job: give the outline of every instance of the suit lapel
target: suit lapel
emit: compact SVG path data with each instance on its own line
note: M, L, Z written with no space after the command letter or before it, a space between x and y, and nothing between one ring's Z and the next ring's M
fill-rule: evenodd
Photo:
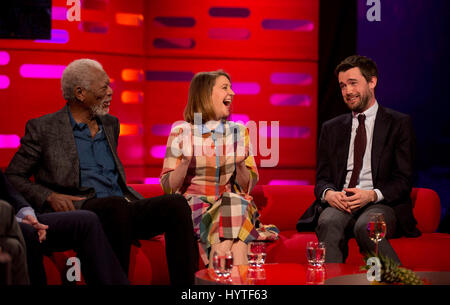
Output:
M115 148L114 141L114 129L112 125L107 123L106 120L101 117L100 116L100 120L102 124L110 149L113 155L115 161L117 162L116 158L117 158L116 152L114 146Z
M336 138L339 139L339 143L337 143L336 148L336 153L337 167L340 171L340 175L338 185L342 187L344 184L347 171L347 162L348 158L350 141L351 136L352 118L351 113L344 117L344 119L341 123L341 128L336 129L339 133Z
M69 113L69 109L67 105L58 112L57 128L53 129L58 133L59 144L63 147L62 151L66 154L61 158L68 160L71 165L71 171L74 175L70 175L73 177L72 185L79 187L79 178L80 174L79 172L80 166L79 162L78 151L76 145L72 127L70 122Z
M125 183L126 179L125 177L125 173L121 162L117 154L117 145L115 137L114 127L113 124L110 124L111 120L104 119L106 118L104 117L100 117L100 120L103 126L103 127L107 140L109 146L115 162L116 168L123 182Z
M375 188L380 158L381 160L381 154L387 137L391 122L391 118L385 111L383 107L379 106L379 108L376 116L373 134L372 144L371 161L372 177L374 186Z

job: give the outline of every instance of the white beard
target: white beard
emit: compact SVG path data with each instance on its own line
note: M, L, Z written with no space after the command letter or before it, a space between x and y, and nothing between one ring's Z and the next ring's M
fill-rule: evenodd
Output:
M93 115L94 116L103 116L109 113L109 108L105 109L103 107L103 103L99 103L101 104L94 105L91 107L91 111Z

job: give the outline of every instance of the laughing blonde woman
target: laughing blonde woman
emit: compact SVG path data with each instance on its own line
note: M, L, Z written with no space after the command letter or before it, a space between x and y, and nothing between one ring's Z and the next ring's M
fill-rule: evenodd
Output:
M243 125L227 120L231 112L231 107L235 94L232 89L230 76L225 71L200 72L193 77L190 85L187 105L184 111L185 122L172 128L167 144L167 148L160 180L163 189L167 194L178 193L184 195L191 207L195 233L199 240L201 256L206 266L214 252L221 254L231 250L235 265L247 264L247 243L254 240L275 240L278 235L278 229L273 226L264 226L260 224L258 210L249 194L258 180L258 171L251 150L248 129Z

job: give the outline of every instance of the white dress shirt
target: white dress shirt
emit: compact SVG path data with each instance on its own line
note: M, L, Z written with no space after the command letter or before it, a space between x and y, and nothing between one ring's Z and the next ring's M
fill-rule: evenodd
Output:
M362 113L366 116L365 122L366 134L367 138L366 147L363 159L363 164L357 183L356 188L367 190L374 190L377 195L376 203L384 199L383 195L379 189L373 189L373 185L371 163L371 155L373 134L376 115L379 107L377 102L375 100L375 104ZM352 112L352 126L350 143L347 164L347 173L344 188L348 187L350 181L353 168L354 158L354 141L359 123L357 117L359 113ZM326 189L321 197L323 201L325 194L328 189Z

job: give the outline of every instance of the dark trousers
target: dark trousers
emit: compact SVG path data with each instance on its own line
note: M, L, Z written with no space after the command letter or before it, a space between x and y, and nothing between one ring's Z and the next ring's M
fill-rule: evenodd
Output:
M194 234L190 208L184 197L180 195L164 195L157 197L128 202L122 197L97 198L88 200L83 204L82 208L95 212L99 217L110 243L124 270L128 273L130 249L133 240L147 239L165 233L166 251L170 280L172 285L193 285L195 273L198 268L198 246Z
M105 235L101 224L96 214L91 211L81 211L63 212L57 212L42 214L38 216L38 220L43 224L48 225L46 240L41 243L39 241L37 231L30 225L23 223L19 223L27 246L27 257L29 269L30 280L32 285L46 285L46 277L43 262L43 255L47 253L57 252L74 249L81 264L81 270L87 284L129 284L127 276L123 271Z
M0 275L1 276L8 276L9 284L18 285L25 285L29 284L29 280L27 264L26 249L26 245L19 226L15 218L14 208L7 202L0 200L0 248L11 256L11 273L9 279L9 275Z
M320 214L316 231L317 236L319 241L325 242L326 248L326 254L325 258L327 263L344 263L348 255L348 240L354 236L362 254L369 252L375 252L375 244L368 236L367 226L368 224L368 216L371 212L384 214L386 225L386 235L384 239L378 243L378 251L385 256L389 257L400 263L401 262L387 239L394 236L396 228L396 218L394 210L390 207L386 205L369 203L368 205L357 211L351 214L344 212L333 207L328 207Z

